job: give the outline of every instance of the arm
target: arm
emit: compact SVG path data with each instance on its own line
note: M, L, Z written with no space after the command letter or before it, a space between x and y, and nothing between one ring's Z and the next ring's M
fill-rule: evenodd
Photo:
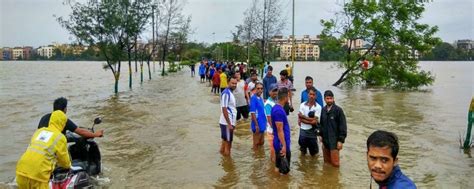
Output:
M61 138L59 140L55 147L57 159L57 164L58 166L63 168L70 169L71 165L71 162L67 147L67 141L64 135L61 134L57 136Z
M344 143L347 135L347 128L345 115L342 109L339 109L338 121L339 133L338 138L338 142Z
M257 103L256 102L256 98L253 96L250 101L250 113L252 121L255 124L256 134L259 134L259 127L257 119L255 114L256 110Z
M228 94L223 94L221 100L221 109L224 117L226 121L227 125L229 129L229 130L233 130L233 128L227 111L228 104L227 106L228 100L227 98L229 98Z
M283 122L275 122L277 130L278 136L279 139L281 144L282 144L282 148L280 152L281 155L285 156L286 154L286 143L284 135L283 128L284 127Z
M79 127L75 129L74 132L85 138L86 138L102 137L103 135L103 130L101 130L94 132L94 133L90 131L87 129L79 128Z

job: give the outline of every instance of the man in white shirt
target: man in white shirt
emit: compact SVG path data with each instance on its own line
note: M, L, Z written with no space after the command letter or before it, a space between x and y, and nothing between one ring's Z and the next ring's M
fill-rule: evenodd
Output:
M220 124L222 141L220 151L224 156L229 156L230 154L233 137L233 131L235 127L236 121L236 101L232 91L236 89L237 81L234 77L229 80L228 86L221 94L221 112L219 124Z
M319 121L319 117L321 114L322 107L319 104L315 103L316 95L316 89L311 87L308 91L308 101L303 102L300 106L298 117L298 123L300 126L300 133L298 142L300 146L300 150L302 155L306 155L308 150L309 150L311 156L314 156L319 153L319 149L317 141L317 136L316 127Z
M236 72L233 77L237 80L237 84L235 89L233 92L234 95L236 100L237 113L236 117L237 121L241 121L242 116L244 121L248 119L249 117L249 108L248 104L249 98L248 94L246 91L246 82L243 80L241 78L240 72Z

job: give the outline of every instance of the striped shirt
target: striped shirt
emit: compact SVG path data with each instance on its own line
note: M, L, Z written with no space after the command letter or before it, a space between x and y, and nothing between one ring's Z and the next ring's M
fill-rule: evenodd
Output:
M220 119L219 123L223 125L227 125L227 122L222 111L222 108L226 108L229 118L230 121L233 126L235 126L236 120L236 116L237 112L236 107L236 100L233 94L229 88L227 88L222 92L221 97L221 107L221 112Z

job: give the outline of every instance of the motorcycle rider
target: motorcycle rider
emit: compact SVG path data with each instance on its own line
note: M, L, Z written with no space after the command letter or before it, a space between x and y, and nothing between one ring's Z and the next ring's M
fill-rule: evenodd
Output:
M46 189L50 187L48 183L51 174L55 167L58 166L66 169L70 169L71 163L67 147L67 142L66 137L62 133L67 121L67 117L63 111L57 110L51 113L50 117L49 126L45 128L44 127L37 130L32 137L30 144L25 152L17 163L16 172L16 179L19 189Z
M69 132L74 132L79 135L85 138L103 137L103 132L105 131L101 130L94 132L94 133L86 129L80 128L73 122L69 119L68 118L66 124L64 128L61 132L65 135L67 130L71 131ZM63 97L60 97L55 100L53 104L53 111L60 110L66 114L67 112L67 99ZM38 129L44 127L48 127L48 124L50 120L51 115L50 113L45 115L41 118L41 119L38 126Z

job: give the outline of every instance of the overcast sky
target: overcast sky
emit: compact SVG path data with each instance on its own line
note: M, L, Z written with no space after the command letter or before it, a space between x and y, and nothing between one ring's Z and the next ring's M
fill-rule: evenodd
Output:
M53 15L64 16L69 14L71 10L62 4L63 0L0 0L0 47L9 47L30 45L36 47L54 42L69 43L74 39L58 24ZM242 22L243 13L250 5L252 0L188 0L183 12L192 16L192 26L195 31L191 37L191 41L213 43L211 42L229 41L231 37L231 31ZM433 0L427 7L420 22L440 26L437 35L445 41L450 42L459 39L474 39L474 0ZM307 34L316 35L320 33L322 28L319 22L320 19L327 19L332 17L334 12L340 9L337 4L344 0L296 0L295 34L299 36ZM280 0L283 5L283 14L288 20L287 29L283 31L284 36L291 34L291 0Z

